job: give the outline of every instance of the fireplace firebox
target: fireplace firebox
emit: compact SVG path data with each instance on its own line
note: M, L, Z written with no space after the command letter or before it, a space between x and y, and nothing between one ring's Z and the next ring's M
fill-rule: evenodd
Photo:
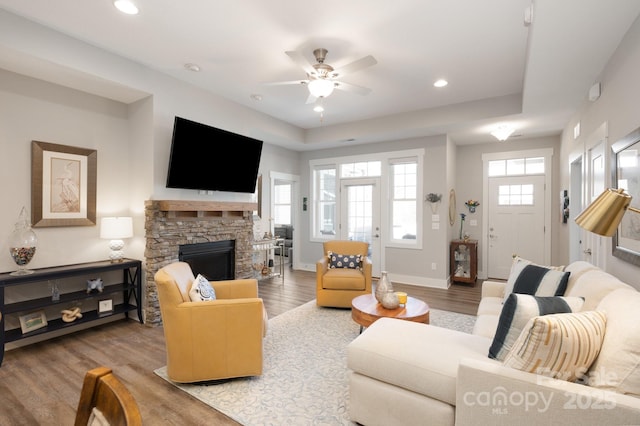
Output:
M187 263L191 266L194 276L201 274L206 278L211 281L229 280L235 278L235 240L224 240L212 242L188 244L179 246L179 260Z

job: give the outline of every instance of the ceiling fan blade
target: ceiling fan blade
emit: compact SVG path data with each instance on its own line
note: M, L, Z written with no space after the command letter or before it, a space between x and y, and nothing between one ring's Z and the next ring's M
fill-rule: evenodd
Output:
M347 74L352 73L371 66L377 64L377 60L373 56L369 55L358 60L352 62L348 64L329 73L330 77L333 78L341 77Z
M295 51L286 51L285 53L297 64L309 75L316 75L317 73L315 69L312 64L307 61L299 52Z
M335 84L335 88L341 90L356 93L362 95L368 95L371 91L371 89L369 88L348 83L341 82L335 81L334 84Z
M308 84L309 80L293 80L291 81L271 82L263 83L263 85L271 86L282 85L304 85Z

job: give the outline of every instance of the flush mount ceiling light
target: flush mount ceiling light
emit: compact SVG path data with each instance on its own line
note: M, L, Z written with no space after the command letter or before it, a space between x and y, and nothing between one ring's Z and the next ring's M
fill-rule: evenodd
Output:
M440 79L434 82L434 86L438 88L444 87L448 85L448 81L443 79Z
M332 81L324 79L313 79L308 84L308 89L310 94L318 98L324 98L328 96L333 92L334 88L334 84Z
M138 14L139 11L137 6L130 0L115 0L114 3L115 7L122 12L126 14L133 15Z
M490 133L500 141L504 141L509 138L509 136L516 130L513 126L504 124L506 125L500 125Z

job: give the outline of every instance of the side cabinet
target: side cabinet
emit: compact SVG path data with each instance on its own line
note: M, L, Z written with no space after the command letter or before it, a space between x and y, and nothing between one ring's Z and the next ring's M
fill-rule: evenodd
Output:
M477 279L477 240L453 240L450 245L450 271L451 281L460 283L475 284Z
M103 261L37 269L32 274L15 276L8 273L0 273L0 366L3 360L5 343L11 342L64 329L74 328L80 324L91 323L113 314L124 314L128 319L130 311L137 311L138 321L143 322L141 298L141 260L124 259L120 262ZM91 289L86 286L80 290L64 290L54 295L50 294L46 295L41 291L56 282L75 281L84 282L88 279L94 279L112 271L121 272L120 278L115 282L107 282L97 289ZM82 305L90 308L81 311L82 316L70 322L63 321L59 312L73 305ZM12 319L14 323L20 318L21 327L6 329L8 319ZM13 297L11 302L5 302L8 290ZM56 315L46 315L45 311L55 309ZM102 302L107 302L107 306L101 306ZM114 304L113 299L119 300Z

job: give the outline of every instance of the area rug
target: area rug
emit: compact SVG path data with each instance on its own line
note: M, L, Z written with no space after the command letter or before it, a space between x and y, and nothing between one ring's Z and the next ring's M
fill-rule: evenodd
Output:
M262 425L356 425L348 419L348 370L346 366L346 346L359 335L359 326L351 318L351 310L316 307L315 300L269 320L268 331L264 341L263 376L236 379L214 384L172 384L245 426ZM475 320L475 316L430 309L430 324L471 333ZM166 366L154 371L157 375L169 381L166 375Z

